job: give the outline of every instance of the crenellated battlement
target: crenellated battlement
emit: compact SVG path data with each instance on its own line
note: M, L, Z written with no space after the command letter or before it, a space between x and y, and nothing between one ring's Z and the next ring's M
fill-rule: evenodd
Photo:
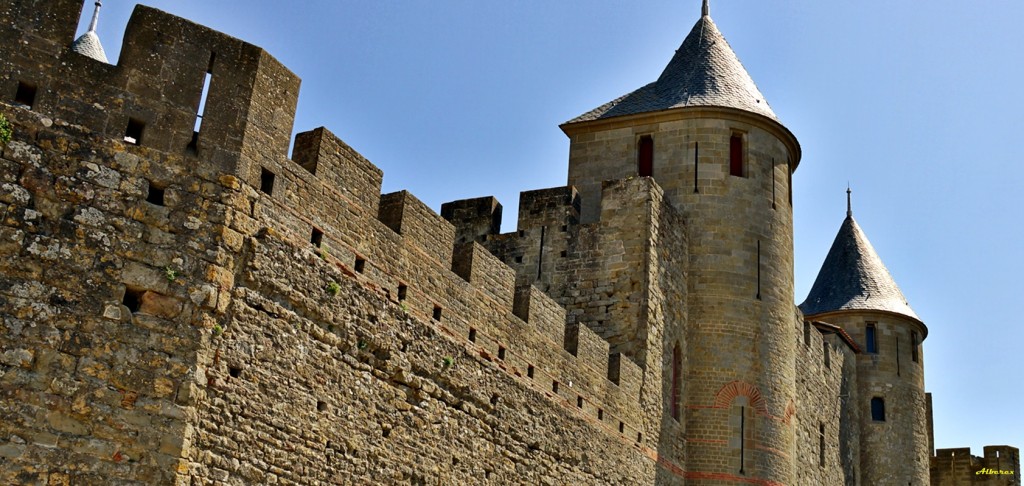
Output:
M340 368L368 366L383 386L409 391L408 403L421 407L432 398L471 414L524 404L545 412L528 420L571 420L583 438L596 432L609 444L649 458L656 457L658 421L648 411L662 399L653 384L661 381L660 351L649 356L627 348L627 339L649 346L636 324L646 307L636 299L619 316L598 301L608 323L590 319L588 305L565 300L567 280L616 282L616 275L597 275L599 243L615 241L617 228L579 225L579 197L572 187L527 192L520 203L519 232L499 236L501 205L491 197L444 206L442 217L405 190L381 195L382 171L324 127L297 134L291 159L287 154L300 80L260 48L151 8L137 6L128 25L118 65L109 65L67 50L82 5L77 1L18 0L4 8L0 42L28 46L27 57L0 59L0 87L4 112L15 124L16 140L4 151L5 163L17 166L8 180L28 194L17 215L17 248L0 245L5 252L72 249L90 259L67 271L109 283L77 298L97 301L76 311L125 328L116 334L131 340L139 328L174 336L172 343L187 342L174 373L128 371L111 386L145 402L166 400L216 418L215 404L235 400L255 409L265 404L244 391L248 386L277 381L273 373L291 374L273 362L276 354L294 355L299 364L312 348ZM66 230L29 241L22 226L56 228L67 214L90 224L84 238L140 242L106 247L111 257L96 256ZM574 454L570 445L548 445L547 432L536 430L516 439L548 454ZM82 169L68 166L62 158L71 146L87 157ZM396 343L394 334L431 336L444 343ZM118 360L85 342L86 352L114 368ZM653 181L627 182L635 194L659 192ZM139 458L159 448L148 443L124 454ZM359 380L338 377L335 387L351 387ZM318 399L312 409L323 411L335 400ZM461 373L486 369L486 381ZM535 265L538 278L522 278L528 265ZM27 85L35 91L32 99L21 99ZM439 364L449 378L427 370ZM611 329L632 329L632 335L609 333ZM166 425L175 430L186 425L177 419ZM158 477L176 469L153 468ZM427 380L446 392L428 391ZM206 450L224 452L203 439ZM184 445L169 457L188 454ZM393 323L395 314L406 316L404 323ZM290 403L291 414L307 413Z
M0 39L5 45L27 45L28 59L5 58L0 87L8 100L27 86L34 96L18 102L66 122L87 127L106 136L169 153L189 154L200 159L197 169L233 173L239 170L239 154L246 156L241 162L256 163L265 157L276 158L287 153L298 95L299 79L260 48L164 12L140 5L136 7L126 28L118 65L109 65L68 50L81 8L81 1L53 1L20 0L8 5L3 12L7 26L21 26L28 19L30 29L3 28ZM210 81L202 114L200 107L208 74Z
M447 202L437 212L406 190L382 194L383 171L323 126L291 137L301 81L266 50L150 7L134 8L116 65L95 46L73 40L83 0L9 0L0 11L0 111L13 128L12 139L0 143L0 482L4 484L338 484L360 482L395 484L838 484L927 482L926 449L932 448L930 395L925 395L919 334L893 327L876 310L824 312L805 318L793 298L792 174L801 156L795 136L777 121L705 11L658 81L561 126L569 138L569 185L521 192L515 230L501 234L502 204L491 196ZM990 445L979 458L966 449L941 449L931 459L931 483L1020 480L1018 449ZM729 81L678 104L663 96L701 86L700 77ZM756 104L736 98L748 90Z

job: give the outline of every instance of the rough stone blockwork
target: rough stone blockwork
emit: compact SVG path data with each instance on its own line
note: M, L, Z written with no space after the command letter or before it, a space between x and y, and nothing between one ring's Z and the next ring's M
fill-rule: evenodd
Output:
M7 484L294 484L327 483L496 484L612 484L680 481L683 463L660 420L662 368L609 353L609 343L528 282L480 244L457 237L455 227L406 192L380 196L382 172L324 128L298 135L292 161L286 155L299 80L259 48L152 9L138 6L128 27L119 66L106 65L67 50L82 5L76 0L17 0L0 7L2 44L24 46L0 59L1 112L13 122L15 135L0 157L0 414L0 482ZM213 73L207 111L199 133L192 130L206 72ZM38 95L32 107L8 104L20 84L37 86ZM484 227L498 228L501 207L492 205ZM662 332L653 328L647 347L656 344Z

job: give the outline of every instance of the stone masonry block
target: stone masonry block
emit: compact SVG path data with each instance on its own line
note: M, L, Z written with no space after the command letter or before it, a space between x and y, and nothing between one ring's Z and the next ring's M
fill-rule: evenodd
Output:
M451 222L456 228L458 242L479 241L484 241L488 235L496 235L500 233L502 214L502 205L492 196L478 198L459 200L442 204L441 213L442 217Z
M451 264L455 237L455 228L407 191L401 191L380 196L378 219L394 231L402 235L408 246L419 248L427 255L447 266Z
M584 324L577 322L567 323L565 333L564 346L567 351L576 356L582 361L600 372L608 369L609 349L609 344Z
M323 126L311 131L300 133L296 136L292 159L297 163L346 195L370 214L377 214L380 198L380 190L383 178L383 172Z
M515 272L477 243L470 242L456 246L454 253L452 270L479 291L494 300L494 306L510 310L512 309L515 291Z
M513 310L515 315L519 317L538 332L548 338L554 343L564 343L566 312L559 304L535 287L530 286L516 288Z

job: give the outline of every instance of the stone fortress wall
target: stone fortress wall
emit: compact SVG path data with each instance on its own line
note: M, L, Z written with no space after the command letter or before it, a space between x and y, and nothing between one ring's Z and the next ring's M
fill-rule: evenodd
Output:
M152 9L138 6L128 28L118 66L106 65L67 51L82 6L77 0L17 1L2 8L4 44L26 46L3 60L4 113L15 125L15 138L3 151L4 372L3 481L17 483L100 483L113 480L142 484L202 481L308 483L354 477L435 483L494 481L654 482L659 475L682 478L682 456L661 431L661 366L635 365L636 354L609 353L609 344L585 326L566 326L566 310L535 288L517 284L515 272L474 242L455 244L456 228L406 192L379 195L382 172L323 128L298 135L291 159L286 158L299 80L259 48ZM656 184L638 179L609 188L608 199L646 197L652 208L666 211ZM205 73L213 74L200 132L192 133ZM631 214L631 204L620 203L615 217L650 225L650 214ZM660 361L660 350L641 355Z
M148 7L137 7L127 28L118 66L105 64L68 50L83 7L79 0L15 0L0 7L0 42L13 48L0 57L0 111L14 124L14 138L0 154L0 482L15 484L383 484L722 484L858 484L862 406L857 387L857 349L832 326L807 323L792 306L792 239L786 163L779 157L750 183L772 193L771 206L786 205L779 224L739 239L766 238L767 267L765 300L773 306L750 331L766 340L747 384L715 369L713 378L690 362L707 343L709 323L690 314L700 311L708 282L695 282L690 252L692 218L669 202L669 191L647 176L585 181L586 199L573 186L523 192L516 231L500 235L501 205L489 197L447 203L438 215L406 191L380 195L383 172L323 127L298 134L287 157L300 79L260 48ZM748 247L727 286L748 293ZM206 76L212 77L201 124L195 123ZM743 468L745 452L751 477L708 470ZM706 191L722 170L707 165ZM745 430L734 411L743 405L749 415ZM769 137L763 145L785 152Z

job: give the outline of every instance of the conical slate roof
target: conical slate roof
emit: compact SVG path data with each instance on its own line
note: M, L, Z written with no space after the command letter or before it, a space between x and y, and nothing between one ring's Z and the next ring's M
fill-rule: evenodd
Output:
M685 107L708 106L735 108L762 115L778 122L778 119L707 12L705 6L705 13L689 33L658 80L567 122L574 123Z
M101 44L98 36L95 31L88 31L78 38L70 47L71 50L78 53L104 63L109 63L104 50Z
M109 63L96 31L98 20L99 11L101 7L101 2L97 0L95 4L94 12L88 30L84 34L74 41L70 47L71 51L78 53L104 63Z
M808 316L829 312L845 310L872 310L889 312L905 316L920 322L921 320L912 309L896 283L850 212L848 212L807 298L799 307L804 314Z

